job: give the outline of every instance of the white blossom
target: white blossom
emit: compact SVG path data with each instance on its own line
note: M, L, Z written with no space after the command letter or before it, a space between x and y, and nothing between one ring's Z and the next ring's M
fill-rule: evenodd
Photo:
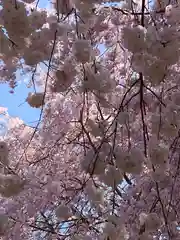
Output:
M125 240L130 239L127 237L129 237L126 231L126 229L123 225L119 225L117 226L114 224L110 222L108 222L105 224L104 231L104 237L108 238L110 240L116 240L120 239Z
M96 154L95 154L93 150L91 150L87 152L86 156L82 159L81 164L81 166L82 170L86 172L86 173L98 175L103 174L105 170L105 163L104 163L100 153Z
M85 64L85 63L90 61L91 53L92 49L91 48L91 44L89 40L79 39L78 39L74 42L73 47L73 53L77 60L78 61L84 64Z
M164 79L166 72L167 72L166 67L166 62L154 59L154 61L150 63L144 71L145 76L147 76L150 82L153 86L158 86Z
M43 93L29 93L29 94L26 100L31 107L39 108L40 107L43 105L44 95Z
M100 67L96 73L89 63L87 63L84 65L85 73L85 79L83 79L83 90L94 92L97 92L98 96L101 94L104 94L113 91L113 89L115 89L116 84L114 80L112 79L111 78L108 70L102 67ZM98 98L101 99L101 97Z
M57 207L55 211L56 217L58 217L60 219L67 220L71 215L69 207L65 205L61 205Z
M4 165L8 165L9 162L8 157L8 151L9 153L7 143L5 141L1 141L0 144L0 162Z
M73 4L72 6L72 1L70 0L53 0L52 3L54 7L59 13L66 14L71 11Z
M103 205L104 201L104 192L101 190L100 189L96 189L92 181L88 181L88 182L85 188L85 191L93 205L98 208Z
M46 23L47 13L44 11L36 11L34 10L29 17L29 21L30 25L33 29L39 29Z
M90 130L90 133L96 137L104 135L103 134L103 130L99 125L98 127L98 123L97 125L93 120L89 119L88 118L88 122L87 122L89 130Z
M120 112L118 115L117 119L119 124L123 124L122 125L127 123L129 115L128 112L123 111L125 112Z
M153 240L153 236L149 235L149 233L147 232L145 232L139 236L139 240Z
M134 148L128 153L128 152L121 151L123 150L118 149L116 153L116 163L119 169L120 169L125 172L133 174L139 174L142 170L142 166L144 159L142 152L138 149Z
M75 65L72 58L67 58L63 64L59 66L58 70L54 71L54 76L49 85L50 85L50 90L53 92L58 93L67 91L71 86L72 84L75 80L76 70Z
M28 19L26 12L26 9L24 3L17 1L17 7L14 6L14 2L13 5L10 0L8 0L3 3L4 7L2 11L2 17L4 22L4 26L7 30L8 31L8 35L17 42L22 38L27 37L30 33L31 31Z
M108 186L115 188L116 186L122 182L123 178L123 176L120 170L115 168L115 167L110 165L105 172L105 174L101 174L99 177L99 180L106 184Z
M169 153L167 146L166 146L163 144L159 143L159 144L150 149L150 152L149 153L151 162L155 165L163 167L164 166L166 166L168 159L168 151Z
M126 48L133 53L139 52L143 51L146 47L145 39L146 33L146 29L139 25L139 26L133 28L131 27L124 27L122 30L122 36L124 47Z
M148 214L145 220L145 227L146 231L152 231L156 230L160 227L161 223L161 221L156 213L151 213L149 214Z
M7 231L8 219L7 215L3 214L0 214L0 236L6 235L5 234Z
M147 215L147 214L143 212L141 213L140 213L139 217L139 221L141 226L144 225L145 221L146 221Z
M1 173L0 180L0 194L5 197L10 197L18 195L23 189L25 184L25 180L21 180L18 176L10 174L6 175L2 175Z
M179 20L179 16L180 8L179 6L169 5L167 6L166 6L165 10L165 14L171 24L173 23L178 24Z

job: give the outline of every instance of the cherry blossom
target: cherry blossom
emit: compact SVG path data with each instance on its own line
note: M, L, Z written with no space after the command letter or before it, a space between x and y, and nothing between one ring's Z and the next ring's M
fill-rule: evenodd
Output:
M28 102L31 107L35 107L37 108L43 105L43 93L29 93L29 94L26 101Z
M179 172L180 160L179 146L180 130L180 90L179 85L180 65L179 3L174 1L137 1L127 0L123 2L95 0L48 0L48 7L42 1L24 0L0 0L0 82L9 84L10 91L16 93L16 86L22 82L28 80L28 86L33 87L24 101L31 108L39 108L40 114L36 125L31 126L19 118L10 116L5 106L0 108L0 116L6 120L7 130L0 140L0 235L3 240L43 239L48 240L78 240L150 240L179 240L180 206L180 176Z

